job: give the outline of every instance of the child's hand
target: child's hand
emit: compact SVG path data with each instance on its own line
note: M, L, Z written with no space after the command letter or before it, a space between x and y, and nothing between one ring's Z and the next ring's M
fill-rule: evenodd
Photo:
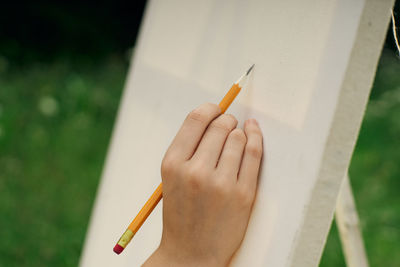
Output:
M213 104L203 104L188 115L165 155L162 164L161 171L163 182L163 230L162 239L159 247L143 266L204 266L208 267L217 266L227 266L234 253L239 247L245 234L255 196L260 163L262 155L262 135L257 122L253 119L247 120L243 130L236 128L237 120L231 115L220 115L220 108Z

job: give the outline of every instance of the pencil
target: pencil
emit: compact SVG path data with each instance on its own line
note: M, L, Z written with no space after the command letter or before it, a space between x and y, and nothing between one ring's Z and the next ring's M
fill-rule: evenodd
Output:
M133 220L118 241L113 250L116 254L120 254L126 247L147 218L158 204L162 197L162 183L159 185ZM247 72L240 77L233 85L224 97L219 104L222 113L224 113L239 93L246 83L249 75L254 66L254 63L247 71Z

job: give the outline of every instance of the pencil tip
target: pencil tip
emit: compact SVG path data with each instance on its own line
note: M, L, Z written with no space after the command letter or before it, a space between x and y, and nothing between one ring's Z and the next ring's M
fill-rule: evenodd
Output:
M248 70L246 73L246 76L249 75L249 74L254 67L255 65L254 63Z

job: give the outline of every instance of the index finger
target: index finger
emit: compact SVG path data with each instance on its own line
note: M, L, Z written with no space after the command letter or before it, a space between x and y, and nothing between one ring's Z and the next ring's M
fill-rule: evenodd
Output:
M173 154L179 160L189 160L192 156L202 137L209 124L217 117L221 114L221 110L219 106L214 104L206 103L201 105L189 113L171 144L167 152L169 154Z

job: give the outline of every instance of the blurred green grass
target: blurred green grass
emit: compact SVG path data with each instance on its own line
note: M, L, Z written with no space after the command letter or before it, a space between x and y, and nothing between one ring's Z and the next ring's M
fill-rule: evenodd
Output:
M127 63L120 57L113 57L101 63L80 65L66 61L10 68L6 59L0 57L0 229L0 266L77 266L97 186L101 173L127 70ZM393 51L385 50L382 55L372 94L350 169L351 178L371 266L400 266L400 163L400 64ZM345 266L336 228L333 224L320 266Z
M390 50L384 50L382 54L364 119L349 170L349 174L358 211L367 253L371 266L381 266L390 267L400 266L400 128L400 59ZM321 266L345 266L336 227L334 224L329 235L327 244L321 262Z
M4 68L0 74L0 213L0 266L77 266L91 209L102 168L127 70L127 66L122 59L114 58L97 65L79 67L68 62L41 65L39 64L11 70Z

